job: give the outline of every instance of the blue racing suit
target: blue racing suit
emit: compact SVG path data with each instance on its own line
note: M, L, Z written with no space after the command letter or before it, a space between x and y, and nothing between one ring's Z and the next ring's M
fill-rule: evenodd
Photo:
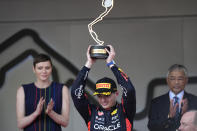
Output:
M120 87L122 88L123 92L121 101L120 105L118 102L114 107L112 107L108 110L103 109L103 108L89 103L87 96L85 93L85 88L86 82L90 69L84 66L78 74L78 75L72 86L71 93L72 98L75 106L78 111L85 121L88 128L88 131L131 131L133 127L133 121L136 111L136 100L135 89L130 80L124 72L115 65L114 65L111 69L117 80Z

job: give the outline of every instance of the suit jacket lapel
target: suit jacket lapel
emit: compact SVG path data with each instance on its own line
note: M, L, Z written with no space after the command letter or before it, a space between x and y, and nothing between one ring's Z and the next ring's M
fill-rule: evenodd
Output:
M187 99L188 101L188 111L191 107L191 103L189 102L191 102L189 94L185 91L184 94L183 99Z
M165 111L165 115L168 115L169 111L170 103L169 92L165 94L163 98L164 98L163 101L163 107Z

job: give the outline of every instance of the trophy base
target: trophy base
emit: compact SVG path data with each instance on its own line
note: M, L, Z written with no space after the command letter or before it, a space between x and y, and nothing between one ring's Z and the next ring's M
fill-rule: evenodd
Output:
M111 49L107 46L99 45L92 45L90 48L90 57L96 59L106 59L108 56L109 55L105 49L106 47L109 51Z

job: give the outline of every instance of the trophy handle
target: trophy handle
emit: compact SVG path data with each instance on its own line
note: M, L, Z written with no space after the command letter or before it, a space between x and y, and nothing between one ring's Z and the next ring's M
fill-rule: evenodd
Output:
M98 45L103 45L104 43L104 41L98 39L98 35L96 33L93 29L93 28L91 27L100 21L102 21L105 16L108 15L108 14L111 10L113 8L113 4L114 2L113 1L115 0L102 0L102 6L105 7L105 11L98 16L95 20L88 24L88 29L91 36Z

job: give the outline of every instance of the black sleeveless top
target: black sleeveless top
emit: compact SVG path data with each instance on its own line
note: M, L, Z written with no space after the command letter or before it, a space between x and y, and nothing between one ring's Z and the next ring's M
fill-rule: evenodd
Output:
M24 88L25 98L25 116L27 116L31 114L35 111L41 97L42 97L45 99L45 103L43 107L43 110L40 116L37 117L34 122L33 122L23 130L26 131L61 131L61 125L60 125L56 123L46 114L45 115L45 111L50 100L52 98L54 102L54 106L53 109L56 113L61 114L62 104L62 92L63 84L55 83L57 82L52 82L50 86L46 88L37 88L34 83L23 85L21 86Z

